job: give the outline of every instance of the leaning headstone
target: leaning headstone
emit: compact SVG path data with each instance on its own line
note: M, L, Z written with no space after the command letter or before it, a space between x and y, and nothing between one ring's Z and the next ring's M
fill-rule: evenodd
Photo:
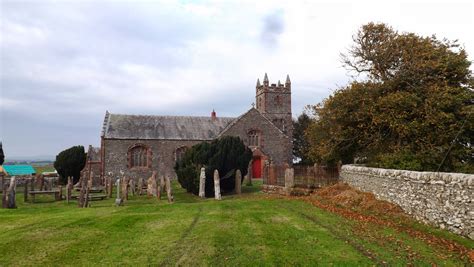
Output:
M161 196L162 192L164 192L166 190L165 175L162 175L160 178L160 180L157 187L157 198L161 200Z
M199 197L204 198L205 198L205 186L206 180L205 169L206 168L202 167L200 173L200 182L199 193Z
M220 179L218 170L216 169L214 172L214 184L215 198L216 200L220 200L222 199L220 189Z
M171 203L175 200L173 198L172 191L170 178L167 174L165 179L167 195L168 199L168 202Z
M15 209L16 207L16 177L12 177L10 180L10 184L7 190L6 191L6 208L9 209Z
M115 201L115 205L118 206L122 206L123 202L123 201L120 197L120 179L118 179L116 180L117 188L117 197Z
M235 178L235 193L237 194L241 194L241 187L242 177L241 172L239 169L236 171Z
M92 182L92 176L89 176L89 179L84 183L86 187L86 189L84 199L83 206L84 208L89 207L89 196L92 185L91 180Z

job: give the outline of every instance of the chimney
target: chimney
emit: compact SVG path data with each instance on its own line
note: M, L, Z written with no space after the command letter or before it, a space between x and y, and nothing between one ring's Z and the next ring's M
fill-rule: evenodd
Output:
M212 120L216 120L217 119L215 110L213 108L213 111L211 113L211 118Z

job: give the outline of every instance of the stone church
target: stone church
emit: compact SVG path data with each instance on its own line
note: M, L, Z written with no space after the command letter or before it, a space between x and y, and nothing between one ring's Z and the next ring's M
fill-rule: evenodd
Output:
M153 170L157 170L160 175L169 175L174 178L175 174L173 169L175 162L181 158L186 150L198 143L209 141L224 136L239 136L253 152L253 159L251 163L251 174L255 179L262 176L263 164L265 160L270 160L277 164L292 163L292 135L293 131L291 101L291 83L288 75L285 84L270 84L266 73L262 84L257 79L256 90L256 100L250 109L240 116L235 118L227 117L220 117L213 111L208 117L188 116L125 115L106 112L101 135L100 162L100 177L106 175L115 177L124 175L130 177L137 178L141 177L146 178L150 176Z

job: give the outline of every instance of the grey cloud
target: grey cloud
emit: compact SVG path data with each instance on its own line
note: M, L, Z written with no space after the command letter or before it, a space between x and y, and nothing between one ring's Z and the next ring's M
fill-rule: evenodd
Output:
M261 33L261 38L264 44L268 46L276 46L278 43L278 39L280 35L284 32L285 27L284 14L283 10L278 10L266 15L263 19L263 27Z

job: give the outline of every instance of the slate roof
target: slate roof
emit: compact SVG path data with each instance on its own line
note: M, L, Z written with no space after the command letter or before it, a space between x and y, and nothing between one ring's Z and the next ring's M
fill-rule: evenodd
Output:
M36 172L36 170L30 165L3 165L3 168L6 173L11 176L22 175L28 175L35 174Z
M112 114L107 112L105 116L102 135L106 138L115 139L145 139L184 140L212 140L229 124L236 118L224 117L218 117L214 119L210 117L180 116L161 116L139 115L134 115Z

